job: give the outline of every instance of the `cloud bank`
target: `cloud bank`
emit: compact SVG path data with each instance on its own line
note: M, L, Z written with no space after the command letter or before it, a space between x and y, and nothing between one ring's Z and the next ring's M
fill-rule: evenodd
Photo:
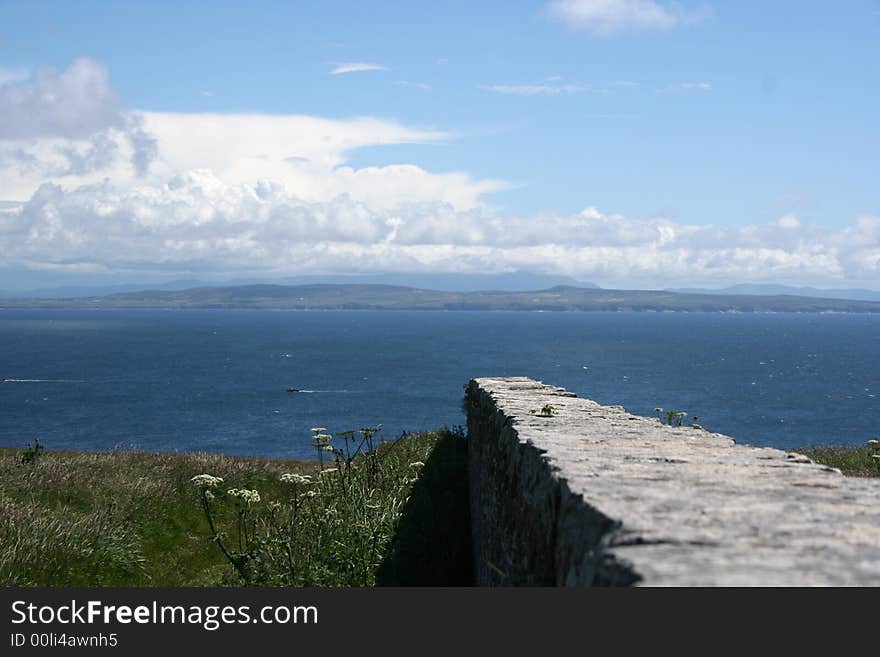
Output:
M306 202L279 183L266 180L253 185L227 184L208 171L188 171L161 185L120 189L108 182L66 190L55 184L44 184L25 205L0 211L0 266L100 271L249 272L300 274L375 272L501 272L522 270L568 275L616 286L660 287L698 282L702 284L757 281L842 283L876 281L880 275L880 217L864 216L840 231L802 224L790 215L770 224L729 227L686 225L663 219L630 219L589 209L573 215L506 216L479 206L466 211L441 201L402 203L392 209L380 209L346 195L319 202Z
M0 269L24 268L64 273L136 273L245 275L408 272L497 273L519 271L567 275L613 287L667 287L773 281L828 286L875 285L880 277L880 216L860 216L843 229L828 229L787 214L772 223L731 226L693 225L660 217L632 218L588 208L576 214L545 213L528 216L497 212L486 199L508 184L501 180L475 178L464 171L432 172L410 163L354 168L348 162L350 152L362 147L400 143L436 144L455 138L450 132L370 117L335 119L298 115L156 113L126 109L112 88L106 68L91 60L77 60L63 73L44 68L31 79L20 78L0 85L0 109L10 117L0 132Z

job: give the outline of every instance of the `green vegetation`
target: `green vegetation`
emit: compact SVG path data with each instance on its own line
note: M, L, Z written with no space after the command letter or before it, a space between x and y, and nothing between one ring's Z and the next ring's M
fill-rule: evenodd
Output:
M687 412L674 409L665 409L658 407L653 410L657 415L661 423L671 426L686 426L687 418ZM696 423L700 418L697 416L693 416L691 422L691 426L701 429L704 427Z
M532 414L541 416L542 417L551 417L557 413L555 407L549 404L545 404L540 410L534 409L530 411Z
M21 450L0 449L0 585L117 586L287 585L458 584L470 582L467 492L463 435L439 430L352 451L344 457L331 450L331 463L191 454L45 452L25 462ZM206 485L205 473L222 480Z
M378 442L375 430L339 433L335 439L316 429L313 443L320 456L318 462L192 454L167 455L136 452L93 453L45 451L38 440L22 449L0 448L0 586L162 586L257 585L261 586L466 585L472 582L465 439L461 431L440 431L408 436L393 442ZM859 447L813 447L797 451L852 476L880 477L880 444L876 440ZM543 408L541 415L553 415L553 409Z
M413 487L440 440L456 444L461 452L465 445L462 433L422 434L387 443L377 443L377 429L369 428L338 434L343 444L337 447L324 428L314 428L314 445L319 457L319 467L313 476L292 472L279 475L285 489L270 502L257 489L224 489L228 483L208 473L195 476L192 481L200 493L202 508L210 529L210 537L236 573L225 581L230 584L244 584L296 586L373 586L380 582L379 569L385 561ZM451 483L465 493L466 479L461 468L457 483L437 480L437 494ZM399 542L395 554L398 560L407 558L407 545ZM389 579L404 571L405 565L387 566ZM466 510L448 508L447 512L467 517ZM465 537L470 528L460 527ZM428 524L438 516L427 516ZM464 540L451 537L455 544Z
M866 445L857 447L817 446L795 450L818 463L840 469L844 475L862 477L880 477L880 443L876 440L871 440Z
M195 288L181 291L142 291L72 299L4 299L1 306L8 308L188 308L317 309L461 310L633 311L816 312L880 312L880 302L803 297L790 295L773 296L683 293L645 290L612 290L561 286L539 291L507 292L498 291L448 292L387 285L331 284L314 285L255 285Z
M44 448L38 437L35 437L33 443L28 445L25 450L21 453L20 458L22 464L28 464L33 463L38 460L44 450Z

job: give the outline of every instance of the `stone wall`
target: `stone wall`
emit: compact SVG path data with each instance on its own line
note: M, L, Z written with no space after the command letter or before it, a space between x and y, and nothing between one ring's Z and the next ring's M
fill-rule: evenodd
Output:
M479 378L469 383L465 399L469 436L469 469L475 568L479 585L727 585L880 585L880 481L843 477L838 470L815 464L803 456L774 449L736 445L734 439L691 427L669 427L654 419L635 416L618 406L603 406L569 392L526 378ZM554 414L546 418L540 411L547 404L554 406Z

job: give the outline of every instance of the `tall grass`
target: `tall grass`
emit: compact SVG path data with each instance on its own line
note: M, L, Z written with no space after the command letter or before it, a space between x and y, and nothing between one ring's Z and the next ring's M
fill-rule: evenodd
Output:
M307 473L315 467L308 462L280 461L199 454L168 455L133 452L94 453L46 451L30 463L22 463L21 450L0 449L0 585L73 586L77 585L160 586L200 585L216 582L224 569L223 561L215 553L215 547L204 540L204 519L194 506L190 479L194 472L209 469L252 485L270 487L280 473L297 469Z
M372 586L378 583L380 567L394 555L400 555L400 550L390 551L414 486L427 462L446 453L434 451L439 442L464 444L463 434L445 431L419 434L383 444L376 443L376 429L341 433L336 442L322 429L315 429L314 444L319 456L319 468L312 476L286 472L278 478L284 491L271 497L259 490L228 486L235 483L206 472L193 478L213 541L231 566L226 582L251 585L316 586ZM466 537L446 535L447 543L466 543ZM430 526L449 521L441 517L426 520ZM469 551L458 550L458 557L470 560ZM461 483L467 482L462 469L455 474Z
M76 513L65 507L59 507L50 513L35 503L16 503L6 497L0 500L0 586L45 585L61 584L68 586L108 585L137 577L144 572L144 560L138 540L127 528L113 508L100 509L84 513Z
M877 440L873 440L864 445L853 447L831 446L814 446L795 450L819 463L840 469L844 475L862 477L880 477L880 444Z
M93 453L46 451L23 463L21 450L0 448L0 586L124 586L281 585L356 586L379 584L469 583L469 560L464 439L460 432L440 431L410 436L392 443L357 444L364 436L352 433L340 448L325 443L321 461L297 461L196 454L154 454L135 452ZM194 487L193 476L206 473L224 480L211 490ZM215 497L207 501L210 521L204 506L206 491ZM258 499L241 491L257 491ZM426 487L422 473L433 483Z

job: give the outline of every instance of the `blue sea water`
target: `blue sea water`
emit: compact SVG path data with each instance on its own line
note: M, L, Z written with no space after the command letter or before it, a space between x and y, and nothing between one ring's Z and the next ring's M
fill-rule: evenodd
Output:
M311 459L309 427L324 426L332 432L382 424L385 437L394 438L401 432L464 424L461 403L464 383L477 376L525 375L561 386L605 404L621 404L636 414L653 415L653 407L676 408L701 417L705 428L733 435L739 442L788 448L819 443L859 444L880 434L880 317L865 315L672 313L316 311L10 310L0 310L0 446L22 446L37 435L49 449L109 450L121 447L165 452L194 451Z

